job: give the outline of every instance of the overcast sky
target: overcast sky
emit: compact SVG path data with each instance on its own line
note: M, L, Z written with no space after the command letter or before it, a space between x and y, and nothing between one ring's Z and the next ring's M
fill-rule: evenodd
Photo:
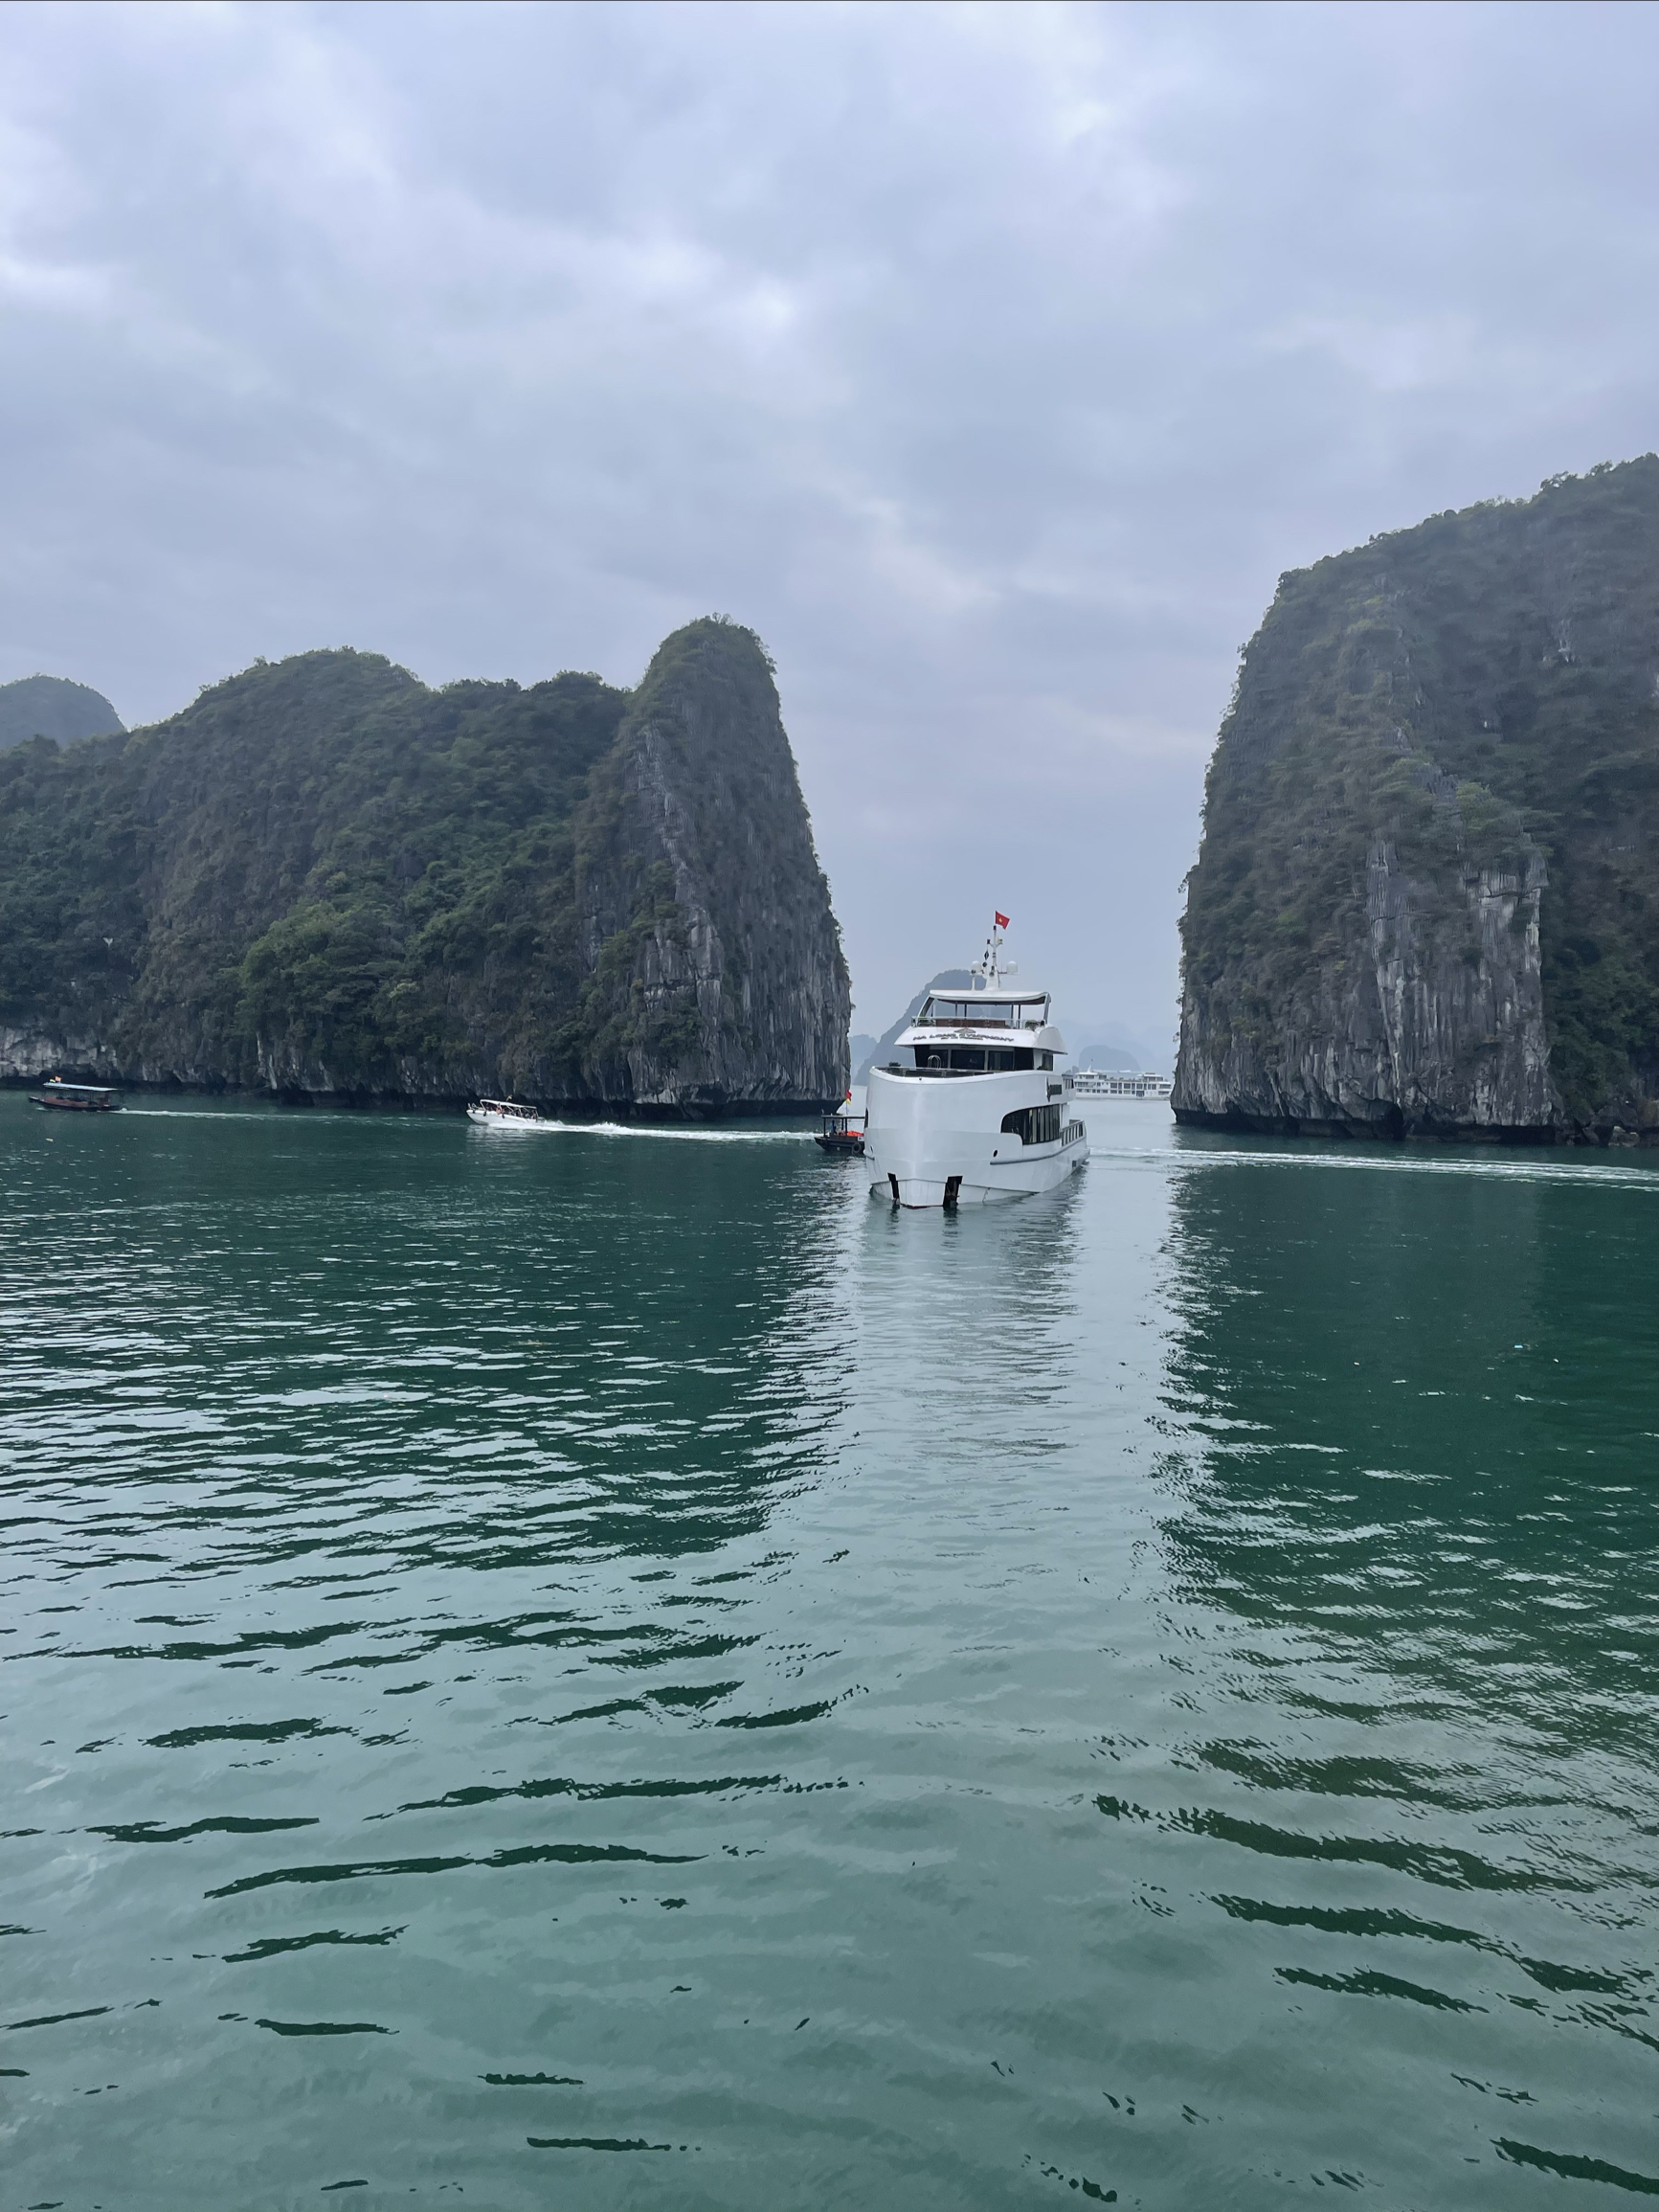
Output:
M130 724L163 716L255 657L340 643L384 651L431 682L590 668L632 684L666 630L719 609L768 643L854 973L857 1027L879 1032L927 973L975 954L994 901L1016 917L1009 951L1080 1015L1165 1039L1173 1028L1180 881L1196 851L1203 769L1236 663L1284 571L1398 525L1659 444L1659 11L1650 6L982 6L105 5L4 10L4 678L45 669L97 686Z

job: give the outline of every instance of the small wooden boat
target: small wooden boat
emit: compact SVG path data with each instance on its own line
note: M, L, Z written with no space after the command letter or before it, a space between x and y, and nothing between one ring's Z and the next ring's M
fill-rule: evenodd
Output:
M45 1109L78 1112L107 1112L120 1109L122 1102L114 1091L107 1087L69 1084L56 1077L48 1079L41 1095L31 1095L31 1102Z
M840 1112L825 1116L821 1129L815 1139L816 1143L828 1154L861 1156L864 1149L864 1137L862 1119L843 1109Z

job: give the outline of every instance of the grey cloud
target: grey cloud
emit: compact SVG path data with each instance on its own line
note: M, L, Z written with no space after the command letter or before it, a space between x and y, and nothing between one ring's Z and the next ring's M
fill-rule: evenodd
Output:
M1044 970L1079 1012L1168 1031L1179 879L1195 846L1203 761L1244 639L1284 569L1401 523L1654 444L1656 15L1625 7L13 8L8 14L6 676L48 668L97 685L132 723L256 656L347 641L391 652L431 680L590 666L630 681L669 625L718 607L768 639L854 964L859 1026L878 1031L924 975L973 951L993 900L1016 915L1028 971Z

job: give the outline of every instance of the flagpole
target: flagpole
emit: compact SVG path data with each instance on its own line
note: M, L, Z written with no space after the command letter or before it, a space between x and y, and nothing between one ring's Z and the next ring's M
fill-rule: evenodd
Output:
M998 956L1003 940L1002 931L1009 925L1009 918L994 908L993 930L988 937L980 972L984 976L986 987L995 987L998 981Z

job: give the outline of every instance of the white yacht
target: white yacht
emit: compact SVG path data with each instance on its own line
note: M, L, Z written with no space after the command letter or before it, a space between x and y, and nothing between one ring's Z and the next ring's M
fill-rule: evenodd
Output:
M955 1207L1018 1197L1051 1188L1077 1170L1089 1154L1086 1126L1070 1117L1071 1077L1058 1067L1067 1049L1051 1020L1051 996L1038 988L1010 986L998 963L1006 917L999 915L968 990L933 990L914 1023L900 1035L886 1065L869 1069L863 1160L872 1193L909 1208Z

